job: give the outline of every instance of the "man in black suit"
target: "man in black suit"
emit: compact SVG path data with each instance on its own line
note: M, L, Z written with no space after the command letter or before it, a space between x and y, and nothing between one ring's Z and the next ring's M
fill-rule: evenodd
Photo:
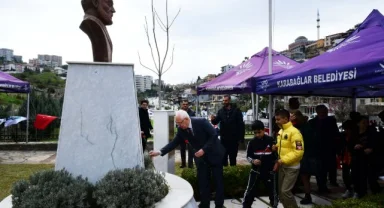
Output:
M334 186L338 186L337 181L336 157L338 142L340 134L335 117L331 116L328 116L328 108L324 105L317 105L316 110L317 116L309 121L309 125L314 129L315 136L315 140L319 141L319 149L321 150L318 155L320 163L318 172L319 176L317 182L320 193L325 193L329 192L327 185L327 174L329 174L330 183Z
M147 100L143 100L140 102L139 113L140 124L142 140L143 151L145 151L147 140L151 136L150 132L153 128L151 124L148 112L148 102Z
M184 142L191 146L194 152L196 167L197 165L197 173L201 199L200 208L210 208L210 177L212 172L216 188L216 195L215 202L216 208L222 208L224 203L223 172L223 164L224 148L219 141L215 130L212 126L206 119L194 117L190 118L187 112L183 110L176 111L175 121L178 126L177 134L173 140L159 151L150 151L150 156L154 157L159 155L163 156L174 149L180 144Z
M230 95L224 95L223 100L223 107L218 112L216 116L212 115L211 118L211 123L214 125L220 124L220 137L221 143L224 147L226 151L223 160L223 165L226 166L228 165L228 156L229 158L230 166L236 166L237 162L237 158L239 142L244 142L245 130L245 125L243 120L243 116L241 110L237 108L235 104L231 104L231 99Z

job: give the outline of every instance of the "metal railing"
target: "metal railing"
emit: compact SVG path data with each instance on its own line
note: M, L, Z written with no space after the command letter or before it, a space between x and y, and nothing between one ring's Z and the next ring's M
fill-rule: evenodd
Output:
M59 136L59 132L60 120L56 120L51 123L45 130L38 130L33 126L34 120L30 120L29 132L28 139L29 142L48 141L57 141ZM26 121L23 121L18 124L12 125L8 127L4 127L4 125L0 125L0 142L26 142Z

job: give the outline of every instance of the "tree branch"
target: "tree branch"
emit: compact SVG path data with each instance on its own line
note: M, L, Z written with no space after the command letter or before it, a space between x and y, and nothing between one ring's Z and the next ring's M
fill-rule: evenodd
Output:
M158 72L157 72L154 70L146 66L141 62L141 58L139 52L138 53L139 61L141 65L142 66L147 69L153 72L157 75L159 75Z
M165 33L166 31L166 27L159 16L156 10L154 8L155 11L156 19L161 28Z
M155 60L153 50L150 39L149 35L148 26L147 19L145 16L145 21L146 25L145 23L144 27L146 34L148 42L148 44L150 48L152 59L154 63L155 67L158 72L160 71L159 69L160 65L157 65Z
M169 24L168 7L168 0L166 0L166 33L167 39L166 44L166 48L164 56L163 61L161 64L160 69L160 74L164 73L163 72L164 63L165 63L168 53L169 47L169 32L170 32L169 28Z
M171 23L168 28L169 30L180 13L181 11L181 7L178 12L171 22Z
M159 68L158 69L160 75L162 71L162 65L160 60L161 60L160 52L159 51L159 47L157 41L156 33L155 28L155 14L153 0L151 0L152 14L153 31L153 35L156 48L157 52L158 60L158 64Z
M175 46L174 45L172 52L171 61L170 66L161 74L164 74L170 69L173 64L174 56L174 50Z

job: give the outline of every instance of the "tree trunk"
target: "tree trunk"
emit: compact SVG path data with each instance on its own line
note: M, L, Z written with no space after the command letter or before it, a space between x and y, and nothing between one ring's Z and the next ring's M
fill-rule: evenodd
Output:
M158 102L159 106L159 110L163 109L162 108L161 97L162 99L161 90L161 82L162 84L161 80L161 76L159 76L158 79L158 100L159 98Z

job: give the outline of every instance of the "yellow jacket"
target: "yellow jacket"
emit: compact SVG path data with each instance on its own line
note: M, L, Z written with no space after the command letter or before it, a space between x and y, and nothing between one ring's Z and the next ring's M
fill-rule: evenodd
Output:
M299 165L304 153L304 146L303 139L302 135L298 129L293 126L291 122L287 122L289 123L284 124L280 130L277 137L277 144L279 157L284 165L287 166L294 166Z

